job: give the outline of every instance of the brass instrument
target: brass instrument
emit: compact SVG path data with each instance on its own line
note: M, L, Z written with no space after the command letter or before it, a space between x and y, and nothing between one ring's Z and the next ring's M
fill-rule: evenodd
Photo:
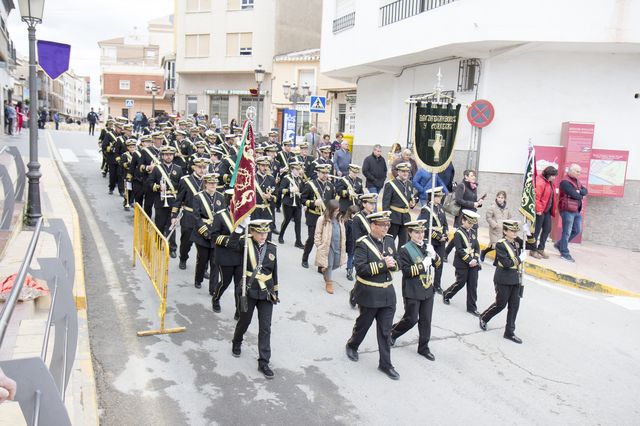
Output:
M175 196L167 190L167 183L164 177L162 177L160 185L161 193L160 197L164 200L163 207L167 208L171 206L168 203L168 198L172 198Z
M297 207L296 196L300 194L299 188L297 184L295 182L295 178L291 178L290 180L289 191L293 199L293 203L292 205L293 207Z

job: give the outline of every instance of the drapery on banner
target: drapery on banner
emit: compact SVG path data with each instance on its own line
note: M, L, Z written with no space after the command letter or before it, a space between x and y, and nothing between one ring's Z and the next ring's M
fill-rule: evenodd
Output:
M244 124L243 131L242 141L239 149L234 171L230 184L234 190L233 196L229 208L231 218L235 227L255 209L256 202L255 181L255 160L254 153L255 146L253 129L248 119Z
M530 224L531 230L535 229L536 212L535 207L535 181L537 173L535 161L535 148L530 143L526 167L524 175L521 202L519 209L520 212Z
M438 173L446 169L453 157L461 104L454 106L450 103L445 105L429 102L423 107L420 102L416 104L415 119L415 141L413 148L416 157L427 170L433 173Z
M69 69L70 52L71 46L69 45L50 41L38 40L37 43L38 59L38 63L51 79L55 79L65 72Z

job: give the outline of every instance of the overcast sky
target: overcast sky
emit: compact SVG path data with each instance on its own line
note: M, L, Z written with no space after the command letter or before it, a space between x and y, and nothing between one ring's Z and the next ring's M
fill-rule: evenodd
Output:
M100 66L100 52L97 41L124 36L133 32L136 26L139 32L146 32L147 21L173 13L174 0L45 0L43 22L36 27L36 39L71 44L70 68L77 74L91 76L92 106L97 108L100 104L100 88L99 84ZM17 1L13 0L17 7L9 14L8 25L9 33L19 54L28 59L28 37L26 24L21 21Z

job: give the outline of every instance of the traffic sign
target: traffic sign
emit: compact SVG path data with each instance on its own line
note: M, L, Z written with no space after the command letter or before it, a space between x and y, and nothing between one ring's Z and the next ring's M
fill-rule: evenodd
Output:
M125 101L124 103L126 108L133 108L134 106L134 100L132 99L125 99Z
M469 108L467 112L467 117L472 126L476 127L481 128L488 126L493 120L495 115L495 111L493 106L490 102L486 100L481 99L473 102Z
M322 96L310 96L309 106L310 112L315 113L324 113L326 110L326 97Z

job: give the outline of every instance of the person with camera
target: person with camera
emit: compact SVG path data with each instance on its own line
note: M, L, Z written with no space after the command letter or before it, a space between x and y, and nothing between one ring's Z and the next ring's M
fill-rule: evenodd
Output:
M477 192L476 171L468 169L463 172L463 181L455 187L454 194L455 202L460 208L460 212L454 217L454 227L459 229L463 217L462 210L464 209L475 212L482 207L486 194L479 198ZM446 246L445 260L454 247L453 240ZM477 229L477 224L473 227Z

